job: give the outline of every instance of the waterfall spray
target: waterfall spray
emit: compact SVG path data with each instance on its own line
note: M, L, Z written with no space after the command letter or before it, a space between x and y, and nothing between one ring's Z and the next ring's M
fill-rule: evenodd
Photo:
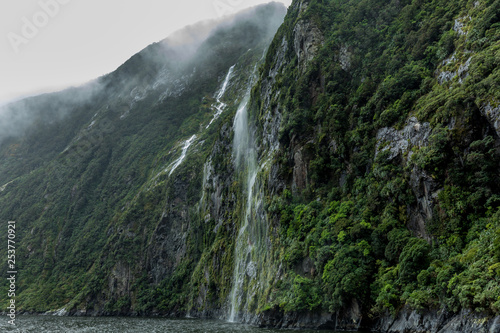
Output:
M243 192L246 196L245 207L240 217L241 221L235 245L235 266L233 274L233 285L230 295L230 311L228 315L228 321L233 322L239 321L239 314L243 311L242 307L250 301L254 295L255 289L250 290L252 285L253 289L259 284L255 282L262 268L266 256L267 222L264 218L259 218L258 212L262 206L260 185L257 177L260 169L257 158L256 147L254 141L254 128L249 122L248 108L250 99L251 86L255 78L252 78L245 96L236 113L234 120L233 154L236 167L244 185Z
M234 122L234 128L235 132L233 153L235 153L235 159L236 165L238 170L247 169L246 189L247 193L246 208L242 223L237 237L235 249L235 267L233 277L233 286L230 297L230 304L231 308L229 318L229 322L236 322L238 307L242 300L241 291L244 283L246 271L245 265L251 253L251 243L247 231L251 216L253 189L257 175L255 151L251 146L249 129L248 124L248 107L249 97L247 93L236 114Z

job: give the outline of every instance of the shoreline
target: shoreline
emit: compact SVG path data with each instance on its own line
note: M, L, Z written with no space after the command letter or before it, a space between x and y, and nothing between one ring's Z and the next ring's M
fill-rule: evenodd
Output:
M355 331L389 333L500 333L500 316L496 316L464 310L454 313L443 310L424 310L420 311L407 309L402 309L395 318L389 314L373 320L360 318L356 319L348 316L344 313L284 313L274 310L269 310L260 314L240 314L241 319L238 323L266 329L286 329L305 330L309 329L326 330L334 330L356 332ZM132 312L116 313L101 311L58 311L39 312L19 311L15 316L48 316L71 317L104 317L183 319L208 320L224 320L221 311L211 311L203 313L189 313L181 312L161 313L157 312L143 313ZM8 312L1 312L3 316Z

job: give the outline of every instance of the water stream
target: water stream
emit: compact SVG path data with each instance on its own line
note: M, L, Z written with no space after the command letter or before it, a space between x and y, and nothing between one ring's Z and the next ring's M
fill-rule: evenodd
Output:
M246 184L245 188L247 193L246 207L241 226L237 237L235 249L235 267L233 275L233 287L231 292L229 321L234 323L237 319L239 305L242 303L242 292L245 279L247 262L251 259L252 243L251 235L247 231L249 224L251 221L253 189L256 181L257 173L255 150L251 145L248 124L248 114L247 110L249 97L247 96L238 110L235 119L234 126L235 130L234 147L237 169L246 173Z
M229 322L237 322L241 313L245 312L244 308L254 296L259 284L258 276L261 271L266 253L264 244L267 237L267 227L265 219L259 219L257 213L261 205L260 190L258 179L259 168L253 130L253 126L249 125L248 108L250 97L250 90L249 88L237 111L234 121L233 155L235 159L236 168L244 184L243 192L246 196L245 205L241 218L240 228L237 236L235 248L235 266L233 274L233 285L229 299L230 309L228 317Z
M170 168L169 176L173 173L178 166L183 162L186 156L187 152L189 148L192 144L196 138L196 135L193 135L191 138L185 141L183 147L181 155L178 159L171 164L171 170Z
M236 65L233 65L229 70L221 87L217 93L216 100L216 104L212 106L217 110L210 122L206 127L208 129L211 124L222 114L227 105L220 100L224 95L227 89L230 80L233 74ZM186 157L188 150L195 140L197 136L193 134L193 136L184 142L181 154L181 156L168 167L165 171L166 171L170 168L169 176L171 176L178 166L180 166Z
M216 98L216 103L211 107L214 107L216 111L212 119L208 125L206 126L207 130L213 122L219 117L227 106L228 105L221 101L221 99L224 95L227 89L230 80L233 74L236 65L233 65L229 70L224 81L222 86L218 92Z

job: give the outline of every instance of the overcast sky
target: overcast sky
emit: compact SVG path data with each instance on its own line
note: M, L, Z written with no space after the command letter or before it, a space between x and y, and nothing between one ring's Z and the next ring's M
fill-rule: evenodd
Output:
M266 0L116 0L0 0L0 104L18 97L56 90L69 86L83 83L114 70L134 54L150 44L161 40L182 27L204 20L218 18L258 4L270 2ZM292 0L276 0L289 6Z

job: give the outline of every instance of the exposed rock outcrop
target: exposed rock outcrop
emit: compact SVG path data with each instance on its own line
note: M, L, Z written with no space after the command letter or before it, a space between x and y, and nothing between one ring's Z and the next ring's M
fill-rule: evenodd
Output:
M348 72L351 67L351 60L352 54L347 46L342 46L339 53L338 60L342 69Z
M118 262L112 270L109 278L108 285L108 290L111 294L116 295L119 297L128 296L130 292L131 282L133 281L131 271L129 265L123 262Z
M299 64L299 68L301 72L304 72L306 68L308 63L316 56L321 46L324 42L324 37L321 32L315 24L309 21L301 20L296 24L293 32L294 40L294 51L297 56Z
M388 159L392 160L399 156L405 165L409 164L410 158L413 154L412 147L420 148L428 145L432 130L429 123L420 123L414 116L408 119L407 124L403 129L399 131L393 128L384 128L379 130L377 137L378 141L376 151L376 156L384 151L389 151ZM439 189L433 178L426 174L426 172L415 165L411 165L410 184L415 195L417 204L408 207L409 222L408 227L414 234L427 240L431 240L426 231L426 223L432 219L433 213L434 200L437 196Z
M441 71L438 70L438 76L437 78L439 83L442 84L452 81L454 78L458 77L458 83L462 84L469 74L468 73L472 58L470 55L464 62L460 60L456 52L452 56L447 59L443 61ZM445 70L450 67L455 67L458 66L458 69L454 70Z
M292 312L284 313L275 309L266 311L256 316L247 318L246 322L260 327L267 328L292 329L322 329L356 331L361 327L363 318L360 306L356 300L352 300L351 305L340 312L335 313L321 312L323 313L300 312Z
M301 190L305 189L307 185L307 165L304 159L301 148L295 152L294 157L293 180L292 188L294 191Z
M421 123L414 117L410 117L407 122L407 124L403 129L399 131L393 128L388 127L380 129L377 135L377 145L376 156L381 152L388 150L390 151L389 159L391 160L400 155L407 162L412 153L411 150L412 147L420 147L427 146L429 137L431 133L430 123ZM404 157L407 152L408 156Z
M468 333L496 333L500 332L500 317L493 317L464 310L457 314L450 313L444 310L438 311L425 311L421 312L405 309L398 314L395 319L389 315L379 319L374 326L374 332L391 333Z
M495 129L498 136L499 135L500 137L500 106L495 107L490 104L492 103L487 103L489 104L485 105L480 109L481 113Z

